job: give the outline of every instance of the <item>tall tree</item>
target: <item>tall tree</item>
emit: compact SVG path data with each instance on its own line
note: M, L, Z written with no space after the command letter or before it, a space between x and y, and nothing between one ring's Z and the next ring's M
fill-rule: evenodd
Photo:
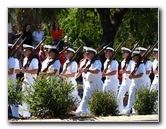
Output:
M103 42L107 43L112 42L112 47L116 47L120 41L125 40L127 43L129 39L132 41L124 45L132 47L135 42L136 41L140 40L141 45L144 46L145 44L149 45L153 44L153 42L158 40L158 8L8 8L8 17L9 21L13 23L18 23L22 28L26 22L32 23L32 30L36 24L40 21L43 23L43 29L49 38L49 42L51 42L50 26L54 20L58 20L61 26L64 31L64 35L67 35L69 43L75 45L73 46L77 48L81 44L80 40L82 40L87 46L91 46L96 48Z
M110 15L111 17L111 9L109 8L97 8L98 11L100 16L100 19L103 31L103 39L106 44L110 43L109 42L113 43L110 45L113 46L114 40L116 33L117 32L119 27L122 22L122 20L124 16L124 15L128 9L126 8L116 9L112 9L113 13L112 11L113 14L111 18Z

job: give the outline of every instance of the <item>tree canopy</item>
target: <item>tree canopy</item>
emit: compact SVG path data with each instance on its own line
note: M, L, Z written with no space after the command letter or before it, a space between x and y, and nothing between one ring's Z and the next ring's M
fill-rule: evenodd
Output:
M125 41L125 46L132 48L134 44L138 41L140 41L140 45L145 47L153 44L158 41L158 17L159 13L158 8L8 8L8 22L15 24L17 23L20 27L20 31L26 23L31 23L31 30L35 29L36 24L41 23L42 25L42 29L44 30L47 37L46 43L49 44L51 43L51 36L50 29L52 24L55 20L59 21L60 26L63 30L65 35L68 37L66 41L76 49L81 43L85 43L87 46L91 46L97 48L103 43L107 43L112 42L111 47L116 47L121 41Z

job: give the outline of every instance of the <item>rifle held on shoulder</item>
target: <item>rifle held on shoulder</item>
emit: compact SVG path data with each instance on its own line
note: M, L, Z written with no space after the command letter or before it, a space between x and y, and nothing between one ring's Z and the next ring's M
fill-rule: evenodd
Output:
M155 48L158 43L157 41L149 50L146 54L143 60L144 65L149 58L152 53L154 48Z
M94 56L90 62L91 63L87 66L86 67L88 70L92 64L99 58L104 51L105 50L107 50L105 49L111 45L111 43L110 43L108 44L101 50Z
M15 42L13 46L9 52L8 57L8 58L13 55L13 54L15 50L19 40L22 38L23 34L20 35L20 36Z
M150 55L153 51L153 50L157 44L156 42L153 46L148 49L137 63L134 68L134 69L131 73L133 76L135 74L138 68L141 63L146 63L146 62Z
M112 61L115 57L117 55L118 51L122 46L124 42L123 40L118 46L115 51L111 58L107 63L107 65L105 69L104 68L103 73L106 73L108 69L108 68Z
M39 43L34 49L31 54L28 58L28 59L26 63L26 64L22 67L26 69L29 65L33 57L34 57L38 50L40 46L46 38L43 38Z
M103 43L98 49L97 47L97 52L98 52L104 47L105 43ZM86 65L88 61L88 59L84 59L86 60L84 64L81 68L84 68Z
M59 60L59 58L69 47L69 45L60 52L59 53L51 62L48 62L47 67L43 70L40 72L46 72L48 70L49 66L52 66L50 65L54 64L54 63L58 58Z
M96 49L97 53L98 52L104 47L105 43L101 44L99 48Z
M138 45L140 41L138 41L138 42L131 51L125 60L125 64L122 69L125 70L127 65L129 62L131 58L131 56L133 52L136 48Z
M61 75L64 75L66 73L67 69L75 58L79 51L80 51L84 44L82 44L76 51L73 56L66 65L65 69L63 70L65 71L62 71Z
M17 48L15 50L11 56L14 56L15 54L19 49L20 48L23 46L25 39L26 41L26 36L21 42Z

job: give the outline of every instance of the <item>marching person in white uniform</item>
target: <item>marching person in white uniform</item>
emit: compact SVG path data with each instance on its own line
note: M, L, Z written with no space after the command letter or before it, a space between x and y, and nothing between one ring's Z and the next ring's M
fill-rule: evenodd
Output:
M14 57L9 57L8 60L8 82L10 79L15 80L14 75L15 65L15 61ZM8 44L8 53L10 51L13 46L13 44Z
M146 75L145 73L144 78L146 82L145 82L147 87L150 88L151 84L151 81L149 76L151 72L152 68L152 63L149 59L145 62L144 66L145 64ZM144 55L147 50L146 48L142 47L138 47L137 50L139 50L142 57Z
M82 72L83 67L84 69L85 67L88 62L87 56L86 52L87 48L85 45L83 48L83 56L84 56L82 60L81 58L79 65L78 72L76 76L76 78L77 78L82 75L83 85L83 89L84 91L85 83L85 76L84 78L85 74L86 73Z
M20 72L20 68L19 61L15 56L14 60L15 58L15 64L14 77L16 81L17 79L17 74L21 73Z
M15 61L15 65L14 74L13 76L16 83L17 80L17 74L21 73L20 72L19 60L15 57L14 56ZM15 117L19 117L18 103L14 103L16 104L11 105L12 115ZM19 90L18 88L17 90ZM20 90L20 92L21 92L21 91Z
M34 83L35 80L33 80L37 77L38 69L38 63L39 63L37 59L35 58L33 58L30 63L28 67L25 69L24 67L21 68L21 72L24 73L24 80L25 84L24 82L22 86L22 91L24 92L24 96L25 98L27 94L26 89L30 87L30 85ZM21 106L19 107L20 109L19 108L20 113L22 116L23 117L31 117L31 114L29 110L30 110L30 105L27 103L22 103L22 108ZM24 44L23 46L24 50L24 55L25 57L23 61L23 66L27 63L28 58L31 54L34 47L29 45ZM32 89L31 89L32 91L34 90Z
M132 56L132 58L134 62L132 66L131 67L131 72L129 76L129 77L132 81L130 86L129 89L129 96L127 106L123 109L123 113L125 114L129 114L131 110L133 105L134 99L135 96L134 96L137 89L144 88L145 86L145 82L144 77L143 79L145 72L146 74L145 69L145 67L143 63L140 63L140 64L135 73L132 76L132 73L135 68L135 65L136 67L138 61L140 60L141 56L139 51L133 51Z
M117 99L117 95L119 82L118 75L118 64L117 60L113 59L111 63L109 64L108 69L107 71L102 73L102 76L105 77L106 77L106 78L103 85L103 92L112 91L113 91L116 99ZM107 65L107 64L110 60L113 54L114 50L113 48L109 47L107 47L105 51L106 62L105 60L104 65L104 70L106 69Z
M70 59L74 56L75 50L71 48L68 48L65 54L65 55L67 59L64 64L63 67L63 69L60 75L60 78L63 78L61 79L65 78L67 82L71 82L73 84L73 88L74 88L71 94L72 95L74 100L75 100L75 105L77 108L81 100L80 96L78 94L77 84L76 80L76 76L78 68L77 62L75 61L70 62ZM69 65L67 64L70 63Z
M55 62L49 66L46 72L45 73L47 74L44 74L48 77L52 77L50 78L54 77L58 77L59 76L59 72L61 64L58 58L57 57L57 61L56 59ZM48 53L49 58L45 58L47 59L42 63L42 67L41 71L43 71L46 67L47 69L47 67L49 63L49 62L53 61L56 57L57 55L58 57L59 52L57 50L55 46L49 46Z
M132 64L134 63L133 60L130 60L126 65L126 60L128 56L131 51L131 50L125 47L123 47L121 48L122 52L122 55L124 59L121 63L121 68L120 72L122 73L122 83L119 90L118 97L117 96L118 100L118 103L119 113L122 114L123 108L124 107L123 103L123 99L126 92L129 92L129 87L131 84L131 79L129 79L129 76L131 69Z
M150 88L151 90L155 90L158 91L159 90L158 87L159 89L158 85L159 85L158 81L159 77L158 71L159 67L158 69L159 66L158 61L158 49L156 48L154 48L153 53L153 55L155 59L153 62L153 68L154 78L152 84Z
M16 82L16 76L15 72L16 66L16 61L14 57L9 57L8 60L8 81L13 80L13 84L17 83ZM18 104L15 103L15 104L10 105L12 115L11 113L11 115L14 117L19 117L18 108ZM8 51L10 51L13 46L13 44L8 44Z
M87 106L87 103L93 92L98 89L100 91L102 91L102 87L103 83L101 79L102 79L102 75L101 70L102 65L100 61L101 60L96 59L91 65L91 61L97 52L96 50L90 47L88 47L86 48L88 61L85 68L81 69L83 70L81 71L85 73L84 77L85 81L84 80L85 85L84 90L83 97L79 106L75 113L76 114L78 115L90 113L90 112ZM90 65L90 66L88 70L87 66Z
M48 61L49 61L49 56L48 49L49 49L51 45L44 45L44 51L46 58L42 63L41 70L43 70L45 66L46 66Z

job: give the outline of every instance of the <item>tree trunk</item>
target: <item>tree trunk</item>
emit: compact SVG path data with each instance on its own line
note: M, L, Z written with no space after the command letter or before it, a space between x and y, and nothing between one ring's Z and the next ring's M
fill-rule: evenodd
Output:
M112 42L111 47L113 47L114 40L116 33L117 32L120 25L122 21L124 15L127 10L127 8L123 9L120 9L114 13L114 17L113 15L112 19L110 19L110 9L108 8L100 8L96 9L98 10L100 17L101 24L103 29L103 40L101 40L107 44L111 42L111 44ZM115 21L114 22L112 25L111 21Z
M100 17L101 24L103 29L103 37L102 42L106 43L107 44L111 42L112 42L111 47L113 46L113 42L115 34L115 29L113 25L112 23L111 25L110 14L110 9L106 8L100 8L96 9L98 10Z

